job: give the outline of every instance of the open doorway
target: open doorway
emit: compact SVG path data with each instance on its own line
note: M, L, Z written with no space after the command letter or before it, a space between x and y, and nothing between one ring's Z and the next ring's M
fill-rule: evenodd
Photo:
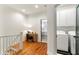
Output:
M43 19L40 21L41 25L41 42L47 42L47 20L45 19Z

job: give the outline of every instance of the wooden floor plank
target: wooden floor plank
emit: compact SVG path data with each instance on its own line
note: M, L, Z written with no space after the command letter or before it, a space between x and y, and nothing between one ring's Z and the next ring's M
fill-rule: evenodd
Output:
M23 44L23 49L17 53L13 54L16 55L47 55L47 43L37 42L30 42L24 41ZM17 44L16 47L18 46Z

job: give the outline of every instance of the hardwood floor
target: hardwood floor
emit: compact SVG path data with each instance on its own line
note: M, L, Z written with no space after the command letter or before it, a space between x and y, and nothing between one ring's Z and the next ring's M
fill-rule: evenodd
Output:
M47 43L37 42L25 42L27 41L23 42L23 49L18 51L19 52L12 54L15 55L47 55ZM18 47L18 45L17 45L14 47Z

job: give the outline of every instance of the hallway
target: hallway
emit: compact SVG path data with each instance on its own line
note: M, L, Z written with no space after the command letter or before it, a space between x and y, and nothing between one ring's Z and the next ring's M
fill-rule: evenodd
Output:
M10 4L12 5L0 5L0 16L1 14L0 19L0 28L1 26L0 32L1 38L0 40L1 44L0 49L1 47L0 55L12 55L14 54L15 55L46 55L48 50L48 54L48 56L51 51L51 54L55 54L57 53L56 49L57 50L56 48L53 49L54 46L55 48L56 42L56 25L55 27L56 21L56 5L39 4L17 4L19 5L15 4ZM24 41L24 49L22 50L20 50L21 46L21 44L18 48L18 49L13 48L12 46L14 46L16 42L17 43L22 43L20 33L23 33L22 37L23 35L23 37L26 36L26 35L28 31L32 32L37 33L37 37L38 35L37 39L39 39L36 41L40 42L43 41L41 42L46 42L48 43L46 44L47 43L33 43L29 42L31 43L25 43ZM44 23L45 27L44 27L42 32L41 29L42 31L41 27L42 23L41 25L41 20L45 20L48 21L47 24L48 26L45 25L46 24L44 21ZM47 38L48 36L47 40L43 40L41 39L42 37L41 32L46 35ZM10 53L8 54L7 51L9 52L10 50ZM45 30L44 28L45 28L49 28ZM47 50L47 44L48 44L48 48ZM17 44L16 46L18 46Z

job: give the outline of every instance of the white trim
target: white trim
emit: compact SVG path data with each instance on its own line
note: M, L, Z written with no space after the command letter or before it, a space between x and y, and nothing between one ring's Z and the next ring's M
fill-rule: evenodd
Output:
M52 52L48 51L48 53L47 51L48 55L54 55Z

